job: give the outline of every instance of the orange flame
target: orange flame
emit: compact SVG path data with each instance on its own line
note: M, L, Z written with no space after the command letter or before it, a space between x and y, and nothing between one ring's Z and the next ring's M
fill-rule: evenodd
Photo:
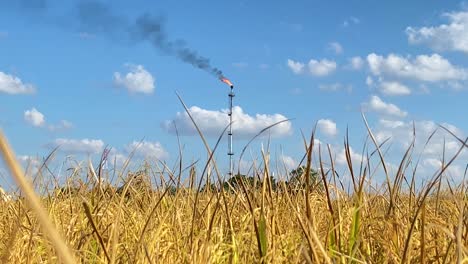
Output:
M224 77L223 77L219 79L221 80L221 81L232 87L233 87L233 86L232 82L228 79Z

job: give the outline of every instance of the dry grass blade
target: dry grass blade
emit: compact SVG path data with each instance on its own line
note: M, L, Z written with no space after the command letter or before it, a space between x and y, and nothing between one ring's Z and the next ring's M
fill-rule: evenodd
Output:
M260 131L253 137L252 137L248 142L243 148L240 155L239 160L239 165L245 152L248 147L254 140L265 132L277 125L278 125L282 123L287 122L293 119L284 119L286 120L282 120L268 126L264 128Z
M13 151L8 144L3 132L0 129L0 150L6 163L14 179L19 186L24 195L28 205L36 214L45 234L50 238L51 242L60 258L61 261L65 263L74 263L74 258L68 247L50 220L46 211L41 204L39 197L35 193L33 188L26 178L22 169L15 157L16 157Z
M213 165L217 174L218 180L221 184L221 178L220 180L221 175L217 166L216 162L213 157L214 153L210 148L201 130L194 119L190 112L188 108L177 92L176 94L182 105L196 129L199 135L203 142L207 152L210 157L206 165L208 165L211 161ZM224 205L225 207L226 219L231 235L231 240L233 244L233 259L236 260L237 258L237 246L235 242L234 235L234 229L233 229L231 216L229 214L229 208L225 196L224 190L225 189L221 188L221 194L223 198ZM196 208L196 204L195 204L193 213L192 218L192 227L190 244L193 244L193 224L195 217ZM223 132L220 136L216 145L217 146L228 127L227 125ZM197 192L196 197L197 202L199 192Z
M375 138L363 113L362 112L362 117L366 126L368 133L368 134L372 140L376 148L380 158L381 162L386 178L387 185L390 196L390 203L388 208L387 215L388 215L392 212L394 204L393 189L389 176L386 164L382 153L376 139Z
M468 141L468 137L467 139L458 151L451 158L447 164L443 164L442 168L433 178L429 183L423 192L421 197L419 200L419 204L416 209L405 241L405 244L402 256L402 263L406 263L410 244L417 218L418 217L424 203L430 192L439 181L443 174L448 168L456 159L460 154L464 147Z
M94 232L98 238L98 240L104 253L107 260L109 262L111 261L109 256L105 245L101 235L95 224L89 207L87 203L85 202L82 203L85 211L85 215L86 215L94 231Z

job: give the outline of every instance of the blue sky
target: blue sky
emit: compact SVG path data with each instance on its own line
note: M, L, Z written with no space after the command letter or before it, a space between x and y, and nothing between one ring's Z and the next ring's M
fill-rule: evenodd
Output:
M390 164L397 165L399 155L411 139L412 121L416 125L418 149L423 152L423 173L437 170L445 139L447 153L454 153L461 145L452 137L442 131L437 132L428 150L422 150L423 141L442 123L464 139L468 130L466 100L468 92L468 9L465 3L453 1L292 1L134 1L73 1L35 0L30 1L12 1L0 4L0 126L9 138L20 159L43 157L58 145L62 155L98 156L105 145L112 146L115 156L123 158L138 144L137 154L141 157L157 158L172 163L177 159L178 147L172 124L174 120L180 131L186 160L204 159L207 155L174 92L179 93L213 144L225 125L228 88L209 72L197 68L162 50L140 35L135 34L135 21L145 15L152 18L162 18L166 41L173 43L183 39L183 46L210 60L210 66L221 69L235 85L235 152L239 152L249 139L267 125L288 118L293 120L271 129L271 154L293 168L304 153L300 131L307 135L318 121L317 139L334 147L336 161L343 164L342 143L348 126L353 150L358 161L366 134L361 112L365 113L379 141L391 138L392 151L388 158ZM451 173L453 178L460 179L468 158L465 150ZM217 156L222 168L226 169L224 140ZM259 154L260 143L266 143L266 138L260 138L252 145L253 159Z

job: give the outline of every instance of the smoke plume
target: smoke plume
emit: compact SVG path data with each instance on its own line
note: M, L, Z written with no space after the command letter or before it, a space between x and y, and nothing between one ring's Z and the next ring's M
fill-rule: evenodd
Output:
M157 16L147 13L140 15L133 21L122 15L115 13L109 4L95 0L79 0L76 4L70 7L69 13L73 15L66 18L73 20L66 23L61 22L59 26L70 25L77 25L80 30L85 30L89 33L112 38L124 39L132 41L147 41L155 48L164 54L176 57L181 61L205 71L218 78L224 78L222 71L211 65L210 59L201 55L195 50L190 48L185 40L180 39L170 40L165 28L165 20L162 16ZM14 4L5 4L0 0L0 7L4 8L5 5L18 11L28 13L35 12L40 15L55 16L50 11L53 1L49 0L19 0ZM50 20L57 25L56 21L63 21L52 17Z

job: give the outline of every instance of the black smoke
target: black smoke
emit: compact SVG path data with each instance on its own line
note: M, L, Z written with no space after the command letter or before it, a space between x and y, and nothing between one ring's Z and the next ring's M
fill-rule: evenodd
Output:
M77 25L80 30L90 33L115 39L116 38L139 42L147 41L155 48L164 54L173 56L186 63L205 71L218 78L224 78L222 71L211 65L210 59L201 55L195 50L189 47L186 41L181 39L171 40L165 29L165 19L161 16L157 16L147 13L141 14L135 20L130 20L125 16L115 13L109 4L102 1L92 0L79 0L69 8L72 9L67 13L71 15L65 19L74 20L66 23L60 23L61 28L65 25ZM0 7L14 7L16 11L28 13L35 12L38 14L52 16L48 11L53 4L53 0L10 0L0 0ZM49 21L64 21L62 20L52 19Z

